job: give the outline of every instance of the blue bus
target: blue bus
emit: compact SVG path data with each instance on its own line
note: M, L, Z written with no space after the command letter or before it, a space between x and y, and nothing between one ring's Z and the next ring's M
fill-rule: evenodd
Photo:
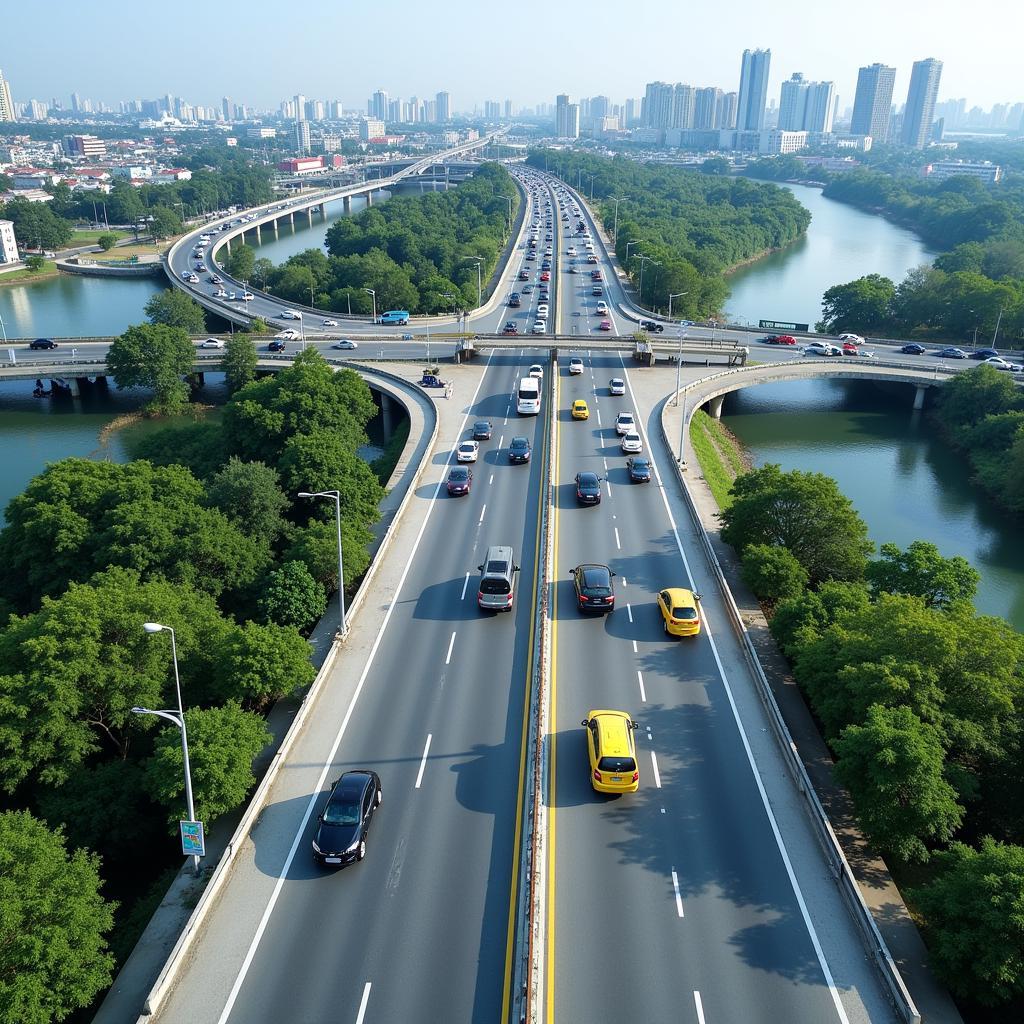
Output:
M384 324L397 324L404 325L408 324L409 318L409 312L401 310L390 310L381 314L379 318L379 323Z

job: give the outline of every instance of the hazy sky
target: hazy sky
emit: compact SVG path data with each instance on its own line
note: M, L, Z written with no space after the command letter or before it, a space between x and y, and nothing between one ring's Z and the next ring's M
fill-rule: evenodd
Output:
M700 4L679 0L595 0L489 3L485 0L311 0L294 4L258 0L84 5L78 0L52 0L48 3L4 3L0 36L0 66L17 100L62 98L66 105L71 92L109 103L125 98L149 98L170 92L196 104L213 105L227 94L237 102L276 108L281 99L299 92L310 98L341 99L348 108L365 109L365 99L379 87L393 96L428 98L447 88L457 112L492 99L529 107L565 91L574 97L606 94L615 102L643 94L645 82L659 80L737 89L742 49L764 47L772 49L769 98L778 101L780 83L796 70L813 80L835 80L841 109L852 104L858 66L879 61L897 67L894 102L905 101L912 61L933 56L945 63L938 99L966 97L969 106L1024 100L1020 52L1024 29L1024 2L993 0L976 6L957 0L861 0L845 4L750 0Z

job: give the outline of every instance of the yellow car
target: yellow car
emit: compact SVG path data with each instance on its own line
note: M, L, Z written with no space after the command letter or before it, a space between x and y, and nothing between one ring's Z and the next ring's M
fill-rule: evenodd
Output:
M684 588L668 588L659 592L657 600L659 609L663 618L664 633L674 636L690 636L699 634L701 628L700 605L700 595Z
M633 733L638 726L626 712L610 710L591 710L581 724L586 728L591 783L595 791L603 793L620 793L637 791L639 787L639 777Z
M571 409L572 418L576 419L585 420L589 419L589 410L585 400L580 399L573 401Z

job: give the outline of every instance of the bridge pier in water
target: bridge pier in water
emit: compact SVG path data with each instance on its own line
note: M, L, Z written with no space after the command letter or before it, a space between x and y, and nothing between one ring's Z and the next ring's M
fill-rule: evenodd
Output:
M707 412L713 419L720 420L722 407L725 395L720 395L709 400L705 407Z
M927 389L924 385L916 385L913 405L913 410L918 411L923 409L925 400L925 393Z
M262 240L261 233L261 228L258 223L255 228L255 231L257 239L257 244L261 244Z
M351 196L345 196L343 200L343 209L345 213L350 213L352 206L352 200Z

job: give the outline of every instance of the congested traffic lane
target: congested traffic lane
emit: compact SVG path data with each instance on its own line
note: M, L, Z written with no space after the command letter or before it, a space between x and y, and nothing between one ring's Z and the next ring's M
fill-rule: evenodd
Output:
M720 653L712 643L706 609L701 635L672 641L664 635L655 596L666 586L692 587L691 572L658 483L630 484L613 425L617 412L635 410L630 390L620 399L608 395L607 380L627 373L612 354L586 359L583 376L559 375L558 421L555 436L555 589L552 649L546 1005L549 1020L631 1019L715 1022L764 1019L766 1006L777 1020L807 1023L889 1018L866 1015L858 991L840 996L806 909L803 895L754 765ZM635 719L640 791L611 798L593 792L582 720L592 708L626 711ZM568 571L581 562L606 563L616 574L616 609L605 618L586 618L578 611ZM604 497L599 507L578 506L572 482L578 470L594 470L604 477ZM590 404L590 420L573 422L567 410L577 396Z
M524 728L533 618L543 418L518 418L513 387L526 372L528 353L494 354L457 436L446 437L433 459L443 468L438 486L422 487L409 515L424 519L419 545L395 597L365 673L357 682L342 662L330 685L355 690L336 749L323 751L329 767L316 787L312 813L300 827L286 861L273 862L266 837L292 809L270 805L252 838L264 877L256 891L239 896L260 906L230 914L229 896L161 1016L163 1021L224 1022L318 1021L386 1021L501 1020L509 997L510 916L515 900ZM383 804L375 814L364 862L335 871L314 866L310 846L328 785L345 769L372 768L383 780ZM521 571L515 604L510 614L482 614L476 604L478 565L488 544L512 544ZM469 496L448 498L444 484L455 447L479 417L492 422L492 440L482 441ZM513 434L531 437L536 454L526 466L508 464L507 450ZM266 886L280 882L276 898L265 899Z

